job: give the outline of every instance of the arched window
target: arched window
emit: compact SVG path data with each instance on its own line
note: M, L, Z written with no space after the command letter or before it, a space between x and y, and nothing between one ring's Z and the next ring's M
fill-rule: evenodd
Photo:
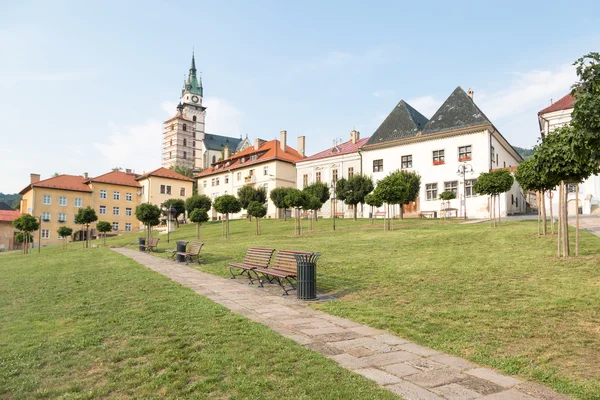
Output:
M187 146L187 141L184 137L183 141L183 145L184 147Z
M171 125L171 130L174 130L174 124Z
M193 137L195 140L196 136L196 132L193 132Z
M183 131L187 131L187 125L185 124L183 124Z
M193 144L192 148L193 146L195 149L196 143L194 139Z
M215 163L216 161L216 157L214 154L212 158L212 163Z
M184 150L183 154L183 158L186 159L187 159L187 154Z
M173 140L171 138L170 140L170 146L174 145L173 144Z
M197 121L197 117L195 116L193 116L193 121L196 122Z

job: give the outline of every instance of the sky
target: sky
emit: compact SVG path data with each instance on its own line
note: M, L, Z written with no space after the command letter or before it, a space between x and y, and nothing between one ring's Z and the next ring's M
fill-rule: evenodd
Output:
M359 129L362 138L370 135L402 98L429 118L457 86L474 89L476 103L513 146L533 147L539 134L536 112L567 94L576 77L572 63L587 52L600 50L600 2L581 0L573 8L559 1L449 1L406 2L392 1L182 1L0 1L0 193L20 192L29 182L29 173L40 173L43 180L55 173L100 175L115 167L130 168L139 173L160 167L162 122L173 116L193 50L204 87L207 133L265 139L278 139L280 130L288 130L288 144L296 146L296 136L305 135L307 155L329 148L335 139L349 140L350 130Z

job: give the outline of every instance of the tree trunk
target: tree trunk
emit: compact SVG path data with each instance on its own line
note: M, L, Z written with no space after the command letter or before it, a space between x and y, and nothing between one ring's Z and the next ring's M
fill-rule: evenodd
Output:
M354 210L353 214L355 222L356 220L357 222L357 204L353 205Z
M547 234L547 217L546 210L545 191L541 191L541 202L542 222L542 233L545 237ZM550 205L552 206L551 199L550 201Z
M490 227L493 227L493 201L492 196L488 196L488 204L490 223Z
M564 222L565 236L564 234L565 242L565 256L568 257L570 256L570 245L569 236L568 213L568 194L567 183L563 183L564 187L563 189L564 197Z
M562 187L559 183L558 190L558 207L557 211L558 213L557 217L558 221L557 230L558 230L557 239L557 256L559 257L561 256L562 234L563 236L562 221Z
M552 202L552 198L549 199L550 207L550 212L551 230L551 234L553 237L554 233L554 226L553 211ZM552 193L550 190L548 193Z
M578 256L579 254L579 183L577 183L575 188L576 210L576 230L575 235L576 233L576 238L575 255Z
M287 208L283 208L284 218L284 222L287 221Z
M256 218L255 217L256 221L256 234L258 237L259 233L259 231L258 220L260 219Z
M400 219L403 220L404 218L404 204L401 204L400 207Z
M200 237L200 223L198 223L197 226L197 239L201 238Z
M106 231L103 236L104 236L104 245L106 248Z
M537 216L538 226L538 236L540 236L541 232L541 224L540 211L541 213L540 206L540 197L539 192L540 194L539 190L536 195Z
M226 239L229 239L229 213L226 213Z
M501 220L501 202L500 198L501 194L497 194L498 206L498 226L500 226Z

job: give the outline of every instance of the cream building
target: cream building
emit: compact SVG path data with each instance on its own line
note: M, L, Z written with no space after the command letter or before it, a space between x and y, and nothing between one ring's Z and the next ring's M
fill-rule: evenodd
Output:
M304 147L304 137L300 137L298 141L299 145L298 151L287 145L287 131L281 131L279 140L264 141L260 139L255 140L254 146L232 155L226 149L224 158L214 163L210 167L197 175L198 183L198 192L207 195L213 200L220 195L229 194L237 196L238 189L245 185L261 186L265 188L268 196L271 190L278 187L296 187L296 168L293 164L303 159ZM277 216L277 209L269 198L267 217L272 218ZM209 211L213 219L218 219L218 214L214 208ZM230 217L233 218L239 217L244 214L245 210Z
M142 174L135 179L139 184L141 188L140 199L140 203L151 203L159 206L166 200L179 198L185 200L193 195L193 184L195 180L182 175L172 170L162 167L148 173Z

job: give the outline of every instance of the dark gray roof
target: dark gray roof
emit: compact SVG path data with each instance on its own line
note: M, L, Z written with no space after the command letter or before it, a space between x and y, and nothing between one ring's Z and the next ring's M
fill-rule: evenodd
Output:
M235 151L242 140L241 138L236 138L207 133L205 133L204 142L205 147L210 150L222 151L227 145L232 152Z
M0 210L13 210L13 208L5 202L4 201L0 201Z
M368 141L366 145L376 144L415 136L428 123L428 119L403 100L401 100L385 119Z
M492 124L482 111L478 108L470 97L469 97L459 85L436 112L429 121L422 131L423 135L472 126L484 124Z

